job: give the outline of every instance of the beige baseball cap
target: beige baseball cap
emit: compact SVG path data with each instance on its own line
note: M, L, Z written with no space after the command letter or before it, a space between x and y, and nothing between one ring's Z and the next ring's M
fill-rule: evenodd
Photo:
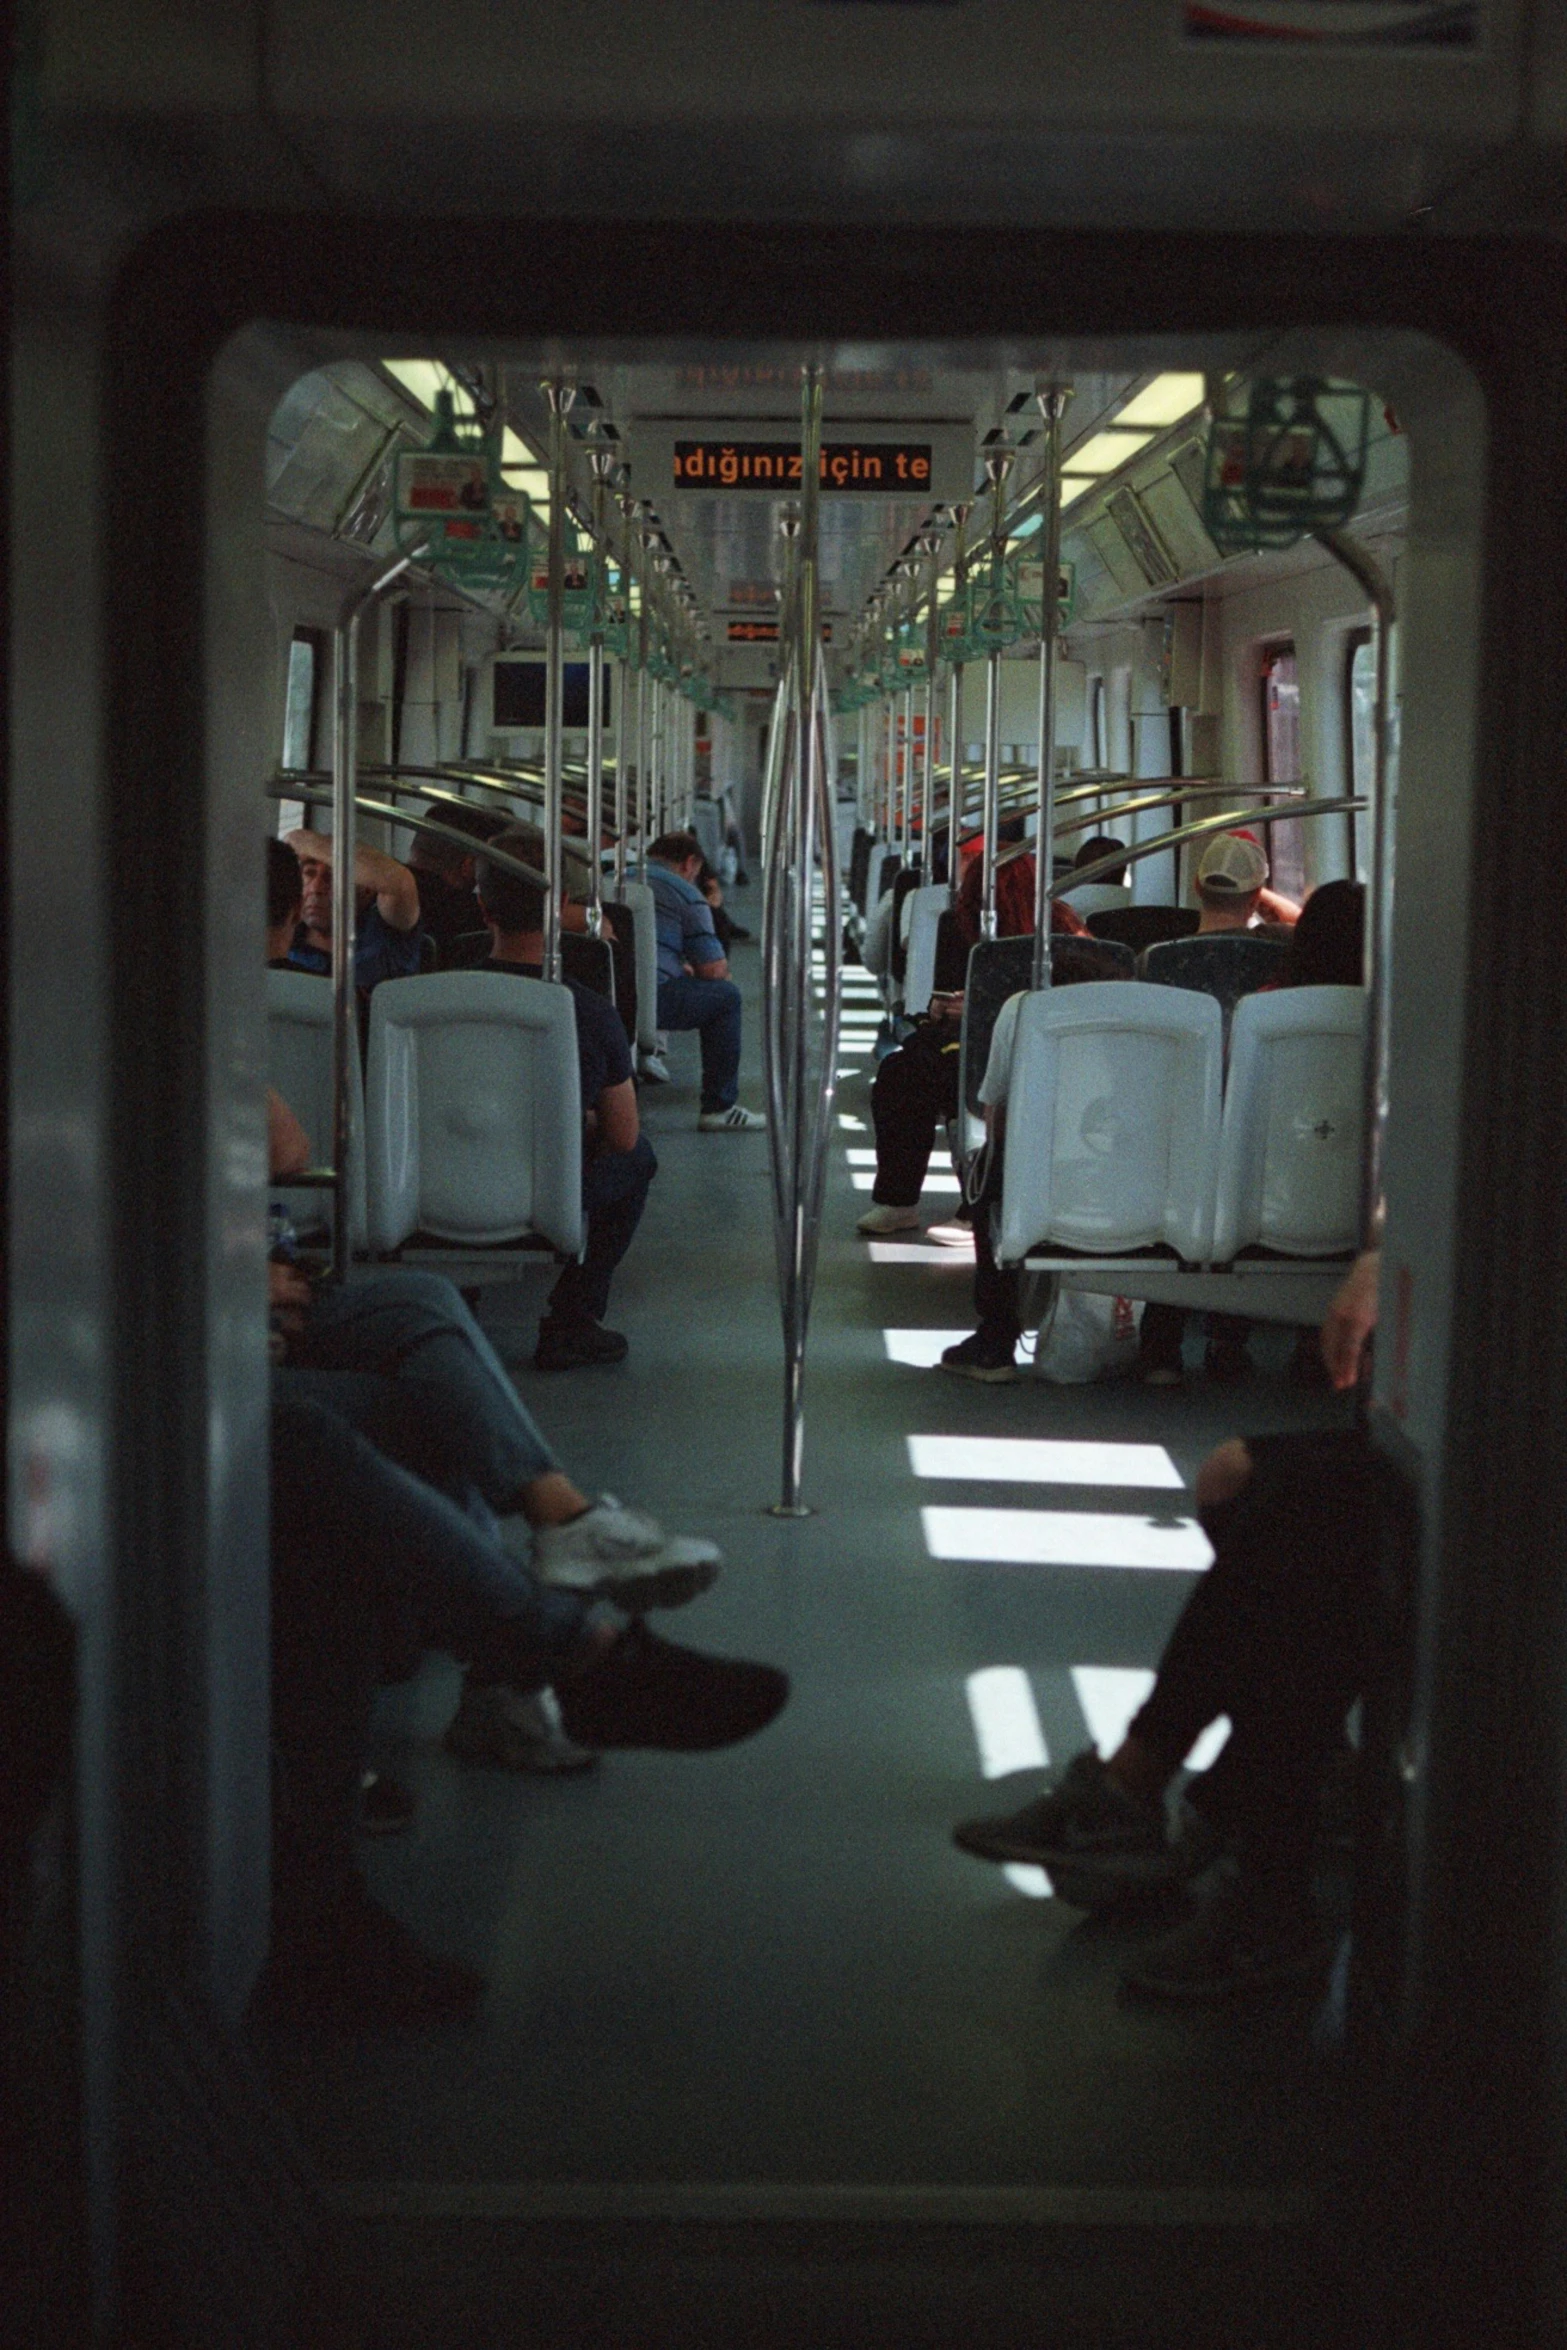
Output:
M1268 864L1262 849L1255 841L1239 834L1225 833L1215 837L1204 850L1197 867L1196 880L1199 886L1215 894L1250 895L1263 887L1268 878Z

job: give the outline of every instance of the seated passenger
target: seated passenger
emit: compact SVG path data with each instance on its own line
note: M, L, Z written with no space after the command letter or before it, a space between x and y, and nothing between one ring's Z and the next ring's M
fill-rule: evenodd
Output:
M1126 885L1128 866L1124 864L1091 883L1078 887L1069 887L1061 893L1064 902L1085 919L1089 914L1120 909L1132 903L1130 890ZM1082 844L1073 861L1074 868L1083 869L1124 850L1126 844L1112 835L1093 835Z
M1200 911L1198 936L1250 930L1263 921L1292 926L1299 917L1299 905L1267 887L1268 859L1259 844L1246 832L1216 834L1202 851L1193 881Z
M997 937L1031 935L1034 930L1036 872L1034 851L1028 850L996 866ZM972 842L964 845L966 858L954 904L954 917L965 952L979 941L984 861ZM1088 936L1086 923L1060 896L1053 899L1052 932ZM998 826L998 844L1007 847L1024 838L1024 818L1015 815Z
M646 877L656 903L658 942L657 1026L662 1033L697 1029L701 1045L702 1087L698 1128L711 1132L760 1131L766 1119L737 1104L742 1025L742 1000L714 930L711 911L695 881L704 859L697 836L684 832L662 835L649 849Z
M628 1349L625 1335L603 1327L612 1277L636 1230L658 1162L641 1129L632 1064L624 1026L611 1002L567 978L576 1026L584 1122L583 1201L587 1230L582 1260L566 1264L552 1292L539 1331L535 1364L543 1372L623 1361ZM493 945L485 968L537 979L542 975L544 891L485 858L478 860L477 897ZM500 832L490 845L541 871L546 852L542 833L520 825Z
M302 872L299 858L290 843L274 835L267 836L266 963L272 969L291 969L290 954L299 928L302 899Z
M482 932L484 924L475 892L477 846L468 852L441 838L415 832L407 857L415 883L424 930L435 942L438 958L444 968L456 940ZM500 808L476 804L452 805L442 802L427 806L421 813L451 830L462 832L479 845L505 830L511 820Z
M707 903L712 916L714 930L726 955L733 940L748 941L752 933L733 922L725 907L723 889L719 876L705 858L696 877L696 884Z
M504 1547L492 1526L389 1458L354 1420L374 1421L398 1380L339 1373L336 1396L352 1398L353 1417L313 1391L303 1371L277 1385L272 1412L273 1744L276 1759L272 1939L261 1999L275 2010L325 2010L358 2022L407 2023L473 2009L485 1986L469 1967L432 1956L366 1893L353 1857L354 1821L368 1738L378 1612L395 1604L427 1645L444 1647L468 1664L464 1706L490 1692L509 1700L554 1687L565 1736L582 1748L714 1749L757 1733L782 1709L789 1685L772 1667L707 1656L651 1635L637 1610L660 1603L655 1584L630 1585L617 1603L542 1581Z
M1344 1743L1345 1714L1364 1687L1372 1641L1378 1563L1390 1540L1408 1542L1413 1518L1405 1488L1359 1427L1230 1440L1208 1457L1197 1477L1198 1514L1216 1553L1167 1641L1153 1691L1109 1760L1086 1748L1048 1791L1009 1816L969 1820L954 1832L960 1848L986 1859L1046 1866L1060 1898L1091 1909L1198 1874L1227 1849L1236 1873L1190 1923L1140 1950L1124 1976L1130 1988L1179 2002L1209 2001L1293 1980L1321 1968L1333 1944L1312 1906L1313 1857L1323 1780ZM1333 1386L1354 1386L1376 1317L1377 1256L1362 1256L1330 1308L1320 1341ZM1232 1728L1217 1762L1186 1789L1194 1823L1172 1843L1164 1798L1198 1736L1225 1714Z
M356 918L355 985L366 994L384 979L417 975L421 966L421 923L418 890L409 868L361 841L355 847ZM331 973L333 844L329 837L303 827L286 836L301 864L302 920L286 960L290 967L316 973Z

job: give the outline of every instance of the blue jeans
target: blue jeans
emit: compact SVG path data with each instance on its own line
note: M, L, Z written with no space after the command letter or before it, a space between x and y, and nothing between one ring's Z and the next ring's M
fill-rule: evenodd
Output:
M683 976L660 979L657 1001L658 1027L666 1031L697 1030L700 1035L702 1075L701 1107L704 1113L732 1107L737 1097L742 1025L742 999L739 988L730 980L707 980Z
M548 1300L548 1316L559 1323L601 1322L607 1309L612 1275L629 1246L643 1211L658 1161L646 1136L641 1134L630 1152L602 1150L584 1162L583 1199L586 1221L586 1242L582 1260L566 1265Z
M274 1555L292 1564L307 1557L323 1572L348 1572L425 1645L443 1648L518 1686L541 1685L553 1665L581 1648L592 1606L582 1595L546 1585L502 1546L484 1495L453 1481L442 1491L379 1448L378 1437L397 1428L395 1382L368 1372L282 1370L274 1375L272 1407L272 1502Z
M560 1464L527 1411L503 1365L452 1283L428 1271L395 1269L320 1292L309 1310L303 1336L291 1346L285 1379L296 1382L314 1374L371 1373L397 1392L379 1394L371 1424L360 1417L364 1398L352 1416L393 1459L448 1493L476 1492L493 1512L515 1512L522 1487ZM320 1400L333 1403L330 1381Z

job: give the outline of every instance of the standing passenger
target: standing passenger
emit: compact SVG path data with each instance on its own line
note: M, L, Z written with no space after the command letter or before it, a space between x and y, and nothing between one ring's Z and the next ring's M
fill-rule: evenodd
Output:
M695 834L683 832L662 835L649 850L646 878L655 897L658 935L658 1026L662 1031L697 1030L701 1041L702 1085L699 1129L713 1133L763 1130L765 1118L737 1104L743 1002L714 929L711 910L695 880L705 859Z

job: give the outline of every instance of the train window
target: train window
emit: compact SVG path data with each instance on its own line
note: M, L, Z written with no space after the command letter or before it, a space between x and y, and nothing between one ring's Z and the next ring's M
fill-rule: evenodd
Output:
M1106 695L1106 683L1103 676L1096 676L1092 682L1091 717L1091 763L1098 769L1109 765Z
M1344 782L1346 790L1369 799L1374 783L1375 745L1375 657L1369 628L1353 630L1346 640L1343 703L1344 737ZM1348 818L1350 871L1364 879L1368 857L1372 810Z
M289 646L281 764L285 770L306 771L315 764L317 714L324 639L320 631L302 628L295 630ZM304 803L290 800L278 803L277 828L281 837L305 822Z
M320 665L318 631L296 629L289 648L282 754L282 765L287 769L301 771L310 769L314 762L317 703Z
M1262 722L1261 732L1263 780L1267 783L1292 784L1300 781L1300 692L1295 644L1290 640L1264 648L1261 676ZM1272 825L1270 848L1272 884L1283 895L1299 901L1306 893L1304 826L1296 820Z

